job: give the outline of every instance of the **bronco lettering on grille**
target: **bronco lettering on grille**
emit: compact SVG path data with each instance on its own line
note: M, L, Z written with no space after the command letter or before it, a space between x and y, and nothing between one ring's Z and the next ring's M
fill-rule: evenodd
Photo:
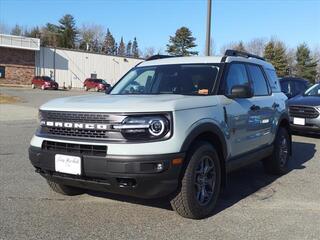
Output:
M108 124L103 124L85 123L78 123L64 122L46 121L41 121L41 126L46 127L59 127L79 129L92 129L107 130L108 128Z

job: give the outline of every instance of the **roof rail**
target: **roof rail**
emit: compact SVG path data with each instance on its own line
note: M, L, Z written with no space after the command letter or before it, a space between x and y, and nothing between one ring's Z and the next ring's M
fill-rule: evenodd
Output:
M147 61L159 59L168 58L175 57L177 56L163 55L158 54L156 55L151 56L144 61Z
M254 58L265 61L265 59L264 58L257 55L251 54L249 53L236 50L234 50L228 49L227 51L226 49L225 56L239 56L249 58L249 57Z

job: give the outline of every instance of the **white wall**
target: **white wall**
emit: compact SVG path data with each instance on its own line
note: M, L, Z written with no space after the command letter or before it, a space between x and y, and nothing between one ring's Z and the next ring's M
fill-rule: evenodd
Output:
M40 52L36 52L36 75L43 75L52 76L58 83L60 87L64 86L66 87L71 86L75 88L82 88L84 80L93 74L97 74L97 78L102 78L113 85L129 70L143 60L137 59L121 57L110 56L85 52L70 50L41 47Z

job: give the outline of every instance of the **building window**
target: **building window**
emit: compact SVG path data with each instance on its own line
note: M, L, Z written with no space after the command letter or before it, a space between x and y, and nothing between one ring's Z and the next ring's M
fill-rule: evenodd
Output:
M5 67L4 66L0 66L0 78L5 78Z

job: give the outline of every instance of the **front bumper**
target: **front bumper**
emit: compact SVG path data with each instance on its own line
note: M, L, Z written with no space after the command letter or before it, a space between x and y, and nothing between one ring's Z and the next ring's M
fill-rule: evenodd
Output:
M76 187L127 195L142 198L156 198L168 195L177 189L179 182L179 178L182 166L172 164L172 160L185 157L183 153L135 156L109 155L104 157L69 154L75 156L81 156L82 165L82 174L79 176L68 174L59 173L55 171L55 153L64 154L68 155L68 153L64 153L44 150L40 148L31 146L29 149L29 157L32 164L41 175L47 179L58 183ZM163 170L159 172L155 170L155 166L159 163L163 163Z

